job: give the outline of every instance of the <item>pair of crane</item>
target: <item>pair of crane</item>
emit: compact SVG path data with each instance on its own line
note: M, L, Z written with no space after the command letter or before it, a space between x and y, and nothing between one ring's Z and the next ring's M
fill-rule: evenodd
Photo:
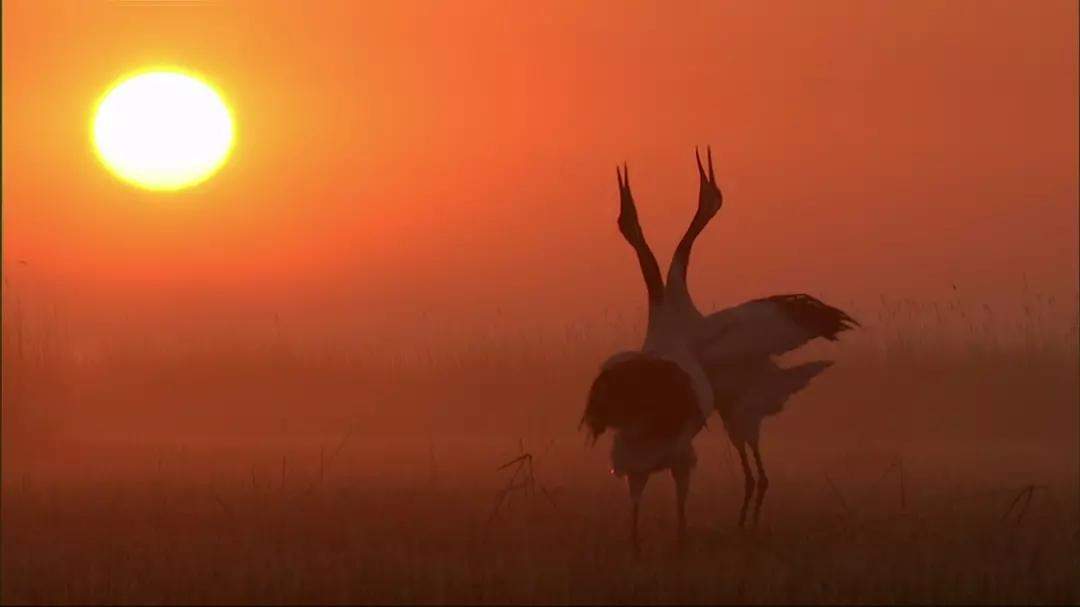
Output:
M639 551L638 520L640 500L648 479L653 473L669 470L676 484L679 544L686 538L685 507L692 469L697 461L692 442L714 409L721 416L727 435L739 455L746 482L738 525L745 526L749 504L753 501L753 520L756 525L769 483L759 449L761 420L782 410L785 401L832 364L828 361L815 361L788 368L779 367L772 358L821 337L835 342L838 333L859 325L851 316L806 294L779 295L753 300L706 316L696 307L688 291L687 274L693 243L724 203L714 172L711 149L707 148L707 171L695 149L700 183L697 211L675 251L665 279L640 227L626 164L617 173L620 197L619 231L635 251L644 279L649 303L645 342L639 350L617 353L604 362L590 389L582 421L594 441L608 429L613 430L612 473L627 480L632 504L632 541L635 552ZM748 446L757 468L756 479L747 454Z

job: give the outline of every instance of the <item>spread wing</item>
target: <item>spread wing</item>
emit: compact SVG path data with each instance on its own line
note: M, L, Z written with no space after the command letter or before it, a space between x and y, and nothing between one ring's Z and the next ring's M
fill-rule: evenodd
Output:
M806 294L793 294L757 299L707 316L703 321L695 346L703 365L708 366L777 355L790 351L818 337L836 341L838 333L859 326L858 322L842 311Z

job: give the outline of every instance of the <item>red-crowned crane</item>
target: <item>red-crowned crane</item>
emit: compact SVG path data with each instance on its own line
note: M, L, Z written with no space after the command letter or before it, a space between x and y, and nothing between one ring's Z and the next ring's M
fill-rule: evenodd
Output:
M640 350L619 353L606 360L590 389L582 422L595 440L609 428L613 429L612 474L627 478L632 504L632 541L635 552L639 551L638 522L640 499L650 474L669 469L675 481L680 545L686 538L685 506L691 470L697 461L692 442L714 408L721 414L728 436L740 455L746 481L744 498L740 513L740 526L744 524L748 505L756 489L755 522L768 484L759 450L760 423L764 417L779 412L786 400L832 363L819 361L784 369L770 359L818 337L835 340L836 334L858 324L846 314L807 295L784 295L755 300L705 317L692 301L686 284L692 244L724 202L716 181L709 149L707 173L697 157L700 182L698 209L674 253L665 283L638 220L626 166L617 175L620 193L619 230L637 254L648 294L648 319L645 341ZM756 482L745 453L749 444L759 469Z

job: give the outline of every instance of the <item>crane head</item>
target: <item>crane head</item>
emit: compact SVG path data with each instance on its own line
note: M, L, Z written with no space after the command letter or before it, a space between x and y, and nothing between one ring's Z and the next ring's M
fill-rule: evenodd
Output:
M699 152L696 148L695 153L699 175L699 198L697 215L699 220L708 220L718 212L723 203L723 195L716 182L711 153L711 146L707 146L707 157L708 171L703 167Z

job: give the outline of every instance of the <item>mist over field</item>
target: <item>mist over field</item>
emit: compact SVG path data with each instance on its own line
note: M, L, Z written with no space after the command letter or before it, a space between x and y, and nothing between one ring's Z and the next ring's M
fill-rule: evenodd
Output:
M467 3L88 2L13 0L3 2L2 407L0 438L0 603L1077 603L1080 598L1080 46L1074 0L799 1ZM761 453L770 481L759 524L739 527L745 470L718 414L696 437L685 546L677 544L678 507L672 474L653 473L641 498L641 557L634 557L628 481L614 477L611 433L590 445L585 401L605 359L642 346L648 313L641 269L622 227L629 181L644 238L665 270L692 218L709 209L688 272L688 289L704 314L778 294L810 293L798 301L844 327L846 312L862 326L837 334L786 313L748 331L739 348L758 350L773 327L794 322L807 345L778 357L785 368L822 359L836 361L763 423ZM161 114L145 127L185 135L207 131L212 154L139 183L122 165L189 150L159 139L104 156L96 119L117 82L148 69L195 76L167 81L214 92L215 122L180 123L190 105L151 87L124 103ZM127 121L141 112L116 111L109 142L147 135Z
M564 325L494 317L482 324L417 326L408 340L392 338L400 327L333 339L303 334L279 319L259 335L192 333L98 342L95 349L74 349L65 339L63 318L4 302L4 600L121 602L324 601L756 602L838 600L945 602L983 600L1075 602L1079 400L1076 302L1028 292L1016 310L997 310L951 290L945 299L929 303L883 298L849 309L865 326L836 343L815 344L784 362L826 357L838 363L767 422L762 448L773 484L760 527L742 532L735 525L742 484L736 458L715 418L697 441L700 457L689 507L691 542L686 554L675 554L670 479L657 474L646 493L642 560L629 557L625 484L607 475L609 439L590 447L577 427L587 387L603 357L640 339L643 310L608 311ZM497 469L524 453L532 454L532 470Z

